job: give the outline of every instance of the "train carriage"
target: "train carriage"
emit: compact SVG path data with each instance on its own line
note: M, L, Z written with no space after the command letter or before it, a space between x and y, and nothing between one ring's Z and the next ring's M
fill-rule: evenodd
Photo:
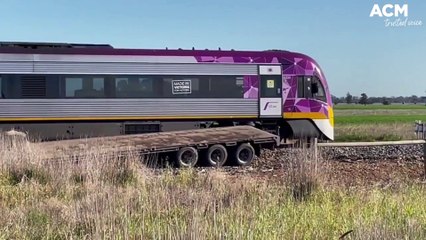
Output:
M333 112L330 92L323 72L315 60L303 54L276 50L262 51L155 49L117 49L109 45L50 43L30 43L2 42L0 48L0 130L17 129L43 139L76 138L87 136L101 136L142 133L249 124L276 134L284 138L315 137L332 140L334 136Z

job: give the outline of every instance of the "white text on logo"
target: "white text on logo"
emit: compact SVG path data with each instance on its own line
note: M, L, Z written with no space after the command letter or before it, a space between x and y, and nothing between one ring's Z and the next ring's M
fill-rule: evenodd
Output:
M404 16L404 17L408 17L408 4L404 4L401 6L398 4L385 4L381 9L380 6L378 4L374 4L372 9L370 13L370 17L378 16L381 17L385 16L386 17L397 17L401 14L405 15Z

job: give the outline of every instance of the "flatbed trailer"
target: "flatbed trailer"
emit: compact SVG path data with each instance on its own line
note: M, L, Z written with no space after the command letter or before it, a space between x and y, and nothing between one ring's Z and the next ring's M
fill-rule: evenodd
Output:
M178 167L189 167L194 166L198 163L209 166L221 166L230 163L233 165L242 166L249 165L257 154L258 157L262 148L273 148L280 145L280 137L270 133L251 126L235 126L231 127L226 127L166 132L143 134L125 135L104 137L64 140L36 143L36 147L42 149L46 158L51 159L69 157L80 158L90 153L90 151L96 149L96 154L102 155L115 154L125 154L129 152L136 152L143 155L157 154L170 157Z

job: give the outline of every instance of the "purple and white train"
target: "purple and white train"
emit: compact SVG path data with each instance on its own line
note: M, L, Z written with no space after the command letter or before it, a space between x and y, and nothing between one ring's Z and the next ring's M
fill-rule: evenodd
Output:
M311 58L303 54L286 51L271 50L267 51L181 50L118 49L107 45L84 44L0 42L0 130L17 129L43 139L74 138L86 136L102 136L178 130L247 124L278 134L284 139L304 137L315 137L332 140L334 136L334 121L331 97L325 76L318 64Z

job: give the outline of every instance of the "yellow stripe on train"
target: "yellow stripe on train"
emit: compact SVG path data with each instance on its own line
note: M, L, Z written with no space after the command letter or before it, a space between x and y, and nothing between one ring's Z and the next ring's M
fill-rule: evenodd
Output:
M328 119L328 118L325 114L317 112L309 112L303 113L305 112L289 112L283 114L283 117L289 119Z

